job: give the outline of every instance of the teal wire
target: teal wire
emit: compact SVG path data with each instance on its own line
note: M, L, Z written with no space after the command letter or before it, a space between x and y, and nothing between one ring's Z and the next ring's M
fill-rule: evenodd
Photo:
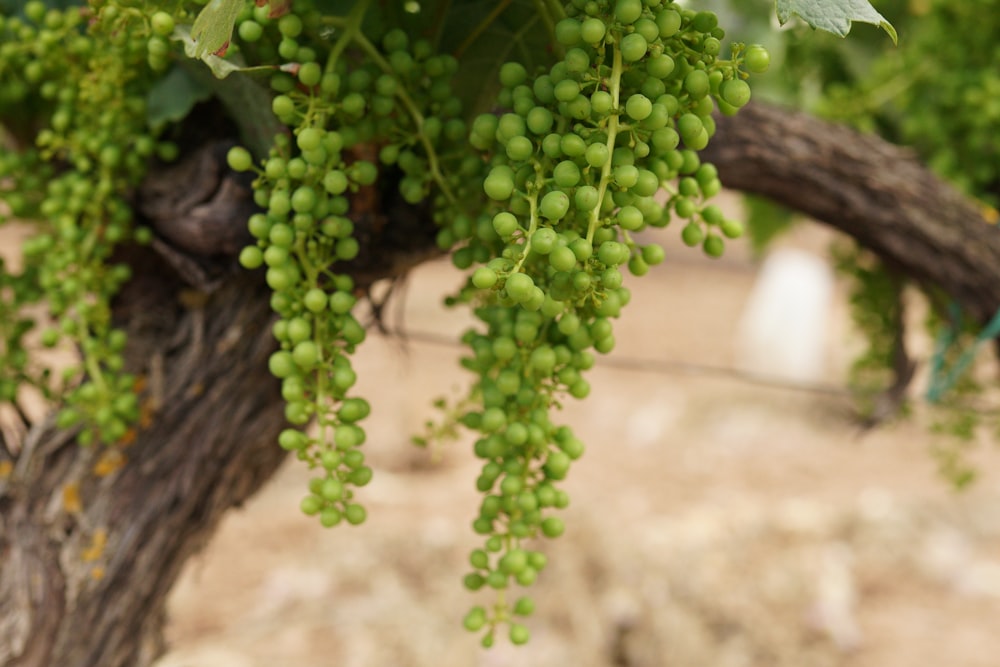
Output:
M1000 308L995 314L970 347L966 349L955 363L949 370L945 370L945 354L956 342L958 335L958 316L959 310L957 304L952 303L950 309L952 317L952 325L947 328L938 339L935 349L935 353L931 361L931 381L925 398L930 402L937 403L954 386L972 363L981 345L989 340L1000 336Z

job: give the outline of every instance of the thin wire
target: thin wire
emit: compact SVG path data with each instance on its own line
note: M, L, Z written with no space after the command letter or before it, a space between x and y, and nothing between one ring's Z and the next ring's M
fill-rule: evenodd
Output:
M750 372L728 367L672 360L623 356L617 356L601 357L596 360L595 367L609 368L628 371L661 375L672 375L683 374L713 376L756 386L829 396L848 397L853 395L851 391L843 386L828 383L816 383L792 381L776 376ZM454 337L439 333L422 330L407 329L405 332L392 328L386 330L390 336L404 341L457 349L466 347Z

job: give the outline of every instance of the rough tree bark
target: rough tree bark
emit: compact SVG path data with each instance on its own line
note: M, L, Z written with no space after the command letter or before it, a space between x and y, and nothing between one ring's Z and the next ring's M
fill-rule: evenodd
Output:
M846 127L825 123L809 115L772 106L751 104L734 117L718 117L717 132L703 158L715 164L726 187L764 196L849 234L902 274L922 284L943 290L981 323L990 320L1000 306L1000 227L986 222L983 209L923 168L912 152L874 136L860 134Z
M122 450L124 465L110 469L101 449L78 447L71 432L54 431L49 422L35 425L20 446L0 440L0 461L12 462L12 472L0 482L0 664L9 667L146 667L161 653L165 600L185 561L205 543L226 510L243 502L274 473L284 454L273 442L284 423L277 383L268 376L266 360L272 349L268 297L259 275L224 271L208 275L215 287L210 293L193 289L176 272L201 272L198 282L206 284L207 268L218 267L173 248L160 254L134 249L127 257L137 276L119 298L116 313L131 333L130 368L147 378L144 400L151 416L132 444ZM920 281L939 286L983 320L1000 306L1000 231L986 224L977 208L926 172L908 153L881 141L798 114L757 106L721 122L710 154L727 186L760 193L842 229ZM370 207L359 229L365 236L365 251L354 269L362 284L397 274L434 253L430 223L381 195L381 211ZM185 175L176 174L181 189L190 185ZM187 214L206 202L187 202Z

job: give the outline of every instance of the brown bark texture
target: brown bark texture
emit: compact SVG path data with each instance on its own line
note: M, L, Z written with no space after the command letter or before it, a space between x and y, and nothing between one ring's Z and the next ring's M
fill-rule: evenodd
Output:
M266 370L271 348L267 294L257 275L244 274L205 299L179 282L159 257L149 251L136 254L132 265L141 271L122 295L120 306L129 308L132 368L147 377L143 403L149 414L148 424L130 446L119 448L125 466L102 477L97 471L113 450L77 445L73 433L54 430L46 423L32 429L16 454L13 473L0 487L0 664L21 667L119 667L148 664L164 650L160 641L166 596L186 559L208 538L224 511L248 498L277 468L284 454L273 443L284 420L277 386Z
M768 105L751 104L732 117L718 117L717 131L702 158L715 164L725 187L761 195L833 227L855 238L861 245L873 251L893 269L924 286L941 290L979 321L986 323L1000 308L1000 227L985 220L985 209L927 171L912 152L871 135L863 135L847 127L827 123L805 114Z
M56 431L49 421L34 426L20 443L0 440L0 461L11 464L11 472L0 480L0 667L146 667L161 653L166 596L186 560L205 543L226 511L248 499L275 471L285 455L275 442L284 420L277 382L268 375L267 359L273 348L268 293L260 274L235 271L232 255L210 255L219 242L235 248L230 229L207 232L192 217L214 225L221 219L245 220L245 193L215 165L195 164L193 171L218 182L191 202L191 170L158 172L154 189L140 190L138 206L159 231L158 251L135 248L124 255L136 276L117 300L116 315L130 333L129 368L147 378L142 400L150 416L133 443L121 449L124 465L105 474L96 474L109 451L76 445L73 432ZM981 319L989 318L1000 304L1000 229L986 224L978 208L931 175L906 150L803 115L769 107L752 106L733 118L722 118L707 158L715 163L726 186L762 194L841 229L920 282L939 287ZM395 277L435 252L430 217L400 204L389 181L355 201L357 229L363 243L361 256L348 268L362 287L379 277ZM216 147L206 152L217 160L224 152Z

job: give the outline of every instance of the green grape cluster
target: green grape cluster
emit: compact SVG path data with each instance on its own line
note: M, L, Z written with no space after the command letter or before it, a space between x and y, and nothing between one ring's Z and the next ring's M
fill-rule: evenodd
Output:
M76 385L65 394L66 407L58 417L59 427L83 426L80 442L121 440L138 416L138 401L132 390L135 379L122 372L125 335L111 323L110 298L129 277L128 267L110 262L115 246L127 240L147 241L150 231L132 227L132 213L125 196L143 174L149 157L170 152L172 146L159 144L146 126L146 97L153 78L149 64L151 27L140 12L109 4L86 8L54 9L34 0L24 5L23 16L0 16L0 88L4 103L22 108L34 135L34 145L5 155L0 162L0 179L9 184L10 194L6 198L11 214L36 220L40 232L23 245L26 273L7 279L36 281L54 319L54 325L42 332L42 343L53 347L64 337L76 342L83 360L80 368L67 369L63 382ZM18 347L8 340L7 351Z
M273 291L271 305L279 317L273 332L281 347L270 357L270 372L281 380L287 418L292 426L281 433L278 443L323 473L312 480L300 508L329 528L342 520L357 525L366 517L352 487L363 487L373 476L359 447L365 442L365 432L358 424L371 410L364 399L347 396L356 379L348 357L365 338L365 330L351 313L356 301L353 280L340 269L361 252L352 215L374 217L380 212L363 208L378 207L380 170L398 169L400 197L414 205L434 194L457 205L443 171L450 162L441 152L464 145L467 129L448 81L458 65L453 57L435 55L427 41L412 42L402 30L389 31L377 46L359 30L365 3L336 26L342 29L341 38L325 53L304 45L316 43L313 32L325 27L317 11L299 7L273 21L258 9L243 14L236 27L240 48L253 48L287 61L271 79L273 114L293 131L291 136L278 135L268 156L256 164L248 150L238 146L228 153L229 166L238 171L256 170L255 201L264 211L251 216L248 226L257 243L243 249L239 259L246 268L266 267L266 281ZM319 432L311 436L303 428L315 420ZM360 50L367 57L358 61L343 54ZM275 53L265 47L277 44Z
M501 114L480 114L471 125L470 144L489 157L489 170L481 185L494 213L486 216L498 238L493 257L474 270L463 299L478 303L475 313L485 326L464 336L472 352L462 363L476 374L481 407L464 414L462 422L479 433L474 452L485 462L476 487L485 494L473 528L486 542L472 554L465 584L469 589L496 589L499 597L491 609L475 606L464 622L471 631L484 631L483 644L492 644L500 624L509 624L510 640L523 644L529 633L515 617L530 610L530 600L509 604L504 596L510 586L531 584L547 561L541 552L528 546L533 538L558 536L564 531L563 520L549 514L570 502L558 485L585 447L567 426L555 425L550 416L564 395L583 399L591 389L582 374L594 364L594 353L610 353L615 344L612 322L631 299L622 272L640 276L665 258L660 245L638 241L634 235L648 227L663 227L674 218L683 219L682 240L714 257L723 253L724 239L739 236L741 225L724 217L718 206L705 202L722 188L715 167L698 159L715 129L712 112L733 113L750 100L742 63L759 70L767 67L766 50L737 46L731 59L720 58L721 29L714 14L689 10L661 0L574 0L554 29L563 57L547 71L531 73L520 63L508 62L499 69ZM665 204L656 198L664 189L668 194Z

